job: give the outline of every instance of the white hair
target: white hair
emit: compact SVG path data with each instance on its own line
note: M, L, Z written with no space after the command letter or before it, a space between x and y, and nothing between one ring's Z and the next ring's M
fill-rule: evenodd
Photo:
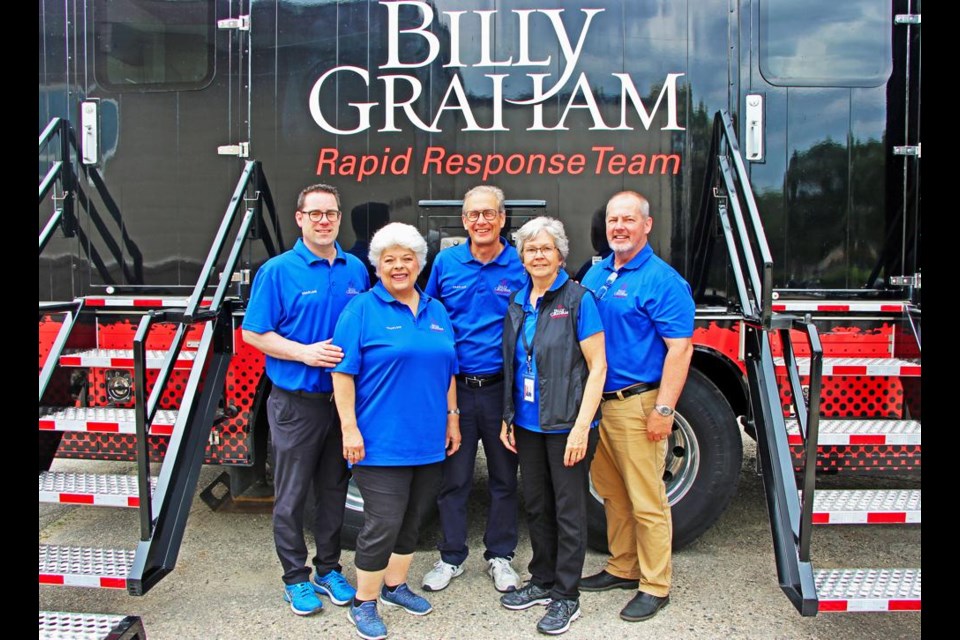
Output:
M517 250L522 256L525 243L545 231L553 237L556 247L560 253L562 262L565 262L569 251L569 243L562 223L553 217L541 216L532 219L525 223L516 233Z
M382 252L393 247L401 247L411 251L416 255L421 272L426 264L428 250L426 242L414 226L404 223L394 222L386 225L376 232L371 239L368 257L370 263L379 270L379 263Z

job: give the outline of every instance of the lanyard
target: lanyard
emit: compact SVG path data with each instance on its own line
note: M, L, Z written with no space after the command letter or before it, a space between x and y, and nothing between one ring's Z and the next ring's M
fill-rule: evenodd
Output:
M528 313L524 310L521 322L520 330L522 343L526 353L526 359L527 371L530 371L532 361L533 349L533 345L528 342L525 328L525 324Z

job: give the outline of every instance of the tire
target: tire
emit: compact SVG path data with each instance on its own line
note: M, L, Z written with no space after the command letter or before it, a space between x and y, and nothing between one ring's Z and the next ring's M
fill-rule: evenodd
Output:
M677 405L674 429L669 442L664 479L673 519L673 549L677 550L692 542L712 526L725 510L736 493L742 462L742 440L733 410L716 386L699 371L690 370L686 384ZM590 502L588 509L589 526L588 545L595 550L607 553L606 520L602 501L591 485L591 493L595 499Z

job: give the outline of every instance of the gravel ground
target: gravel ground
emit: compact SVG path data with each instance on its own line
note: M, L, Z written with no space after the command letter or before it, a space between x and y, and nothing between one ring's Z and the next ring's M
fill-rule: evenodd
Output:
M677 639L726 638L808 638L815 639L920 638L920 613L825 614L802 619L779 589L761 481L757 475L755 443L745 439L745 456L738 495L719 522L704 536L675 555L671 604L653 619L638 624L622 622L617 614L632 594L626 591L582 594L582 615L564 637L571 639L653 637ZM141 615L150 640L300 638L357 637L343 609L326 602L321 614L304 618L293 615L282 599L279 564L273 549L269 514L215 513L195 499L176 570L142 598L129 597L124 592L39 586L40 610L104 612ZM461 638L543 638L534 629L543 608L515 612L500 608L482 559L482 519L486 503L480 460L471 511L470 555L466 572L443 591L429 596L435 611L422 619L395 609L382 612L392 638L456 639ZM817 529L813 543L813 556L816 567L918 567L921 561L921 528L848 526ZM40 504L39 511L40 543L133 548L139 528L135 511ZM437 558L433 547L439 529L435 522L426 527L410 575L415 586ZM116 465L58 460L53 470L81 470L120 473ZM522 525L516 568L524 570L531 554L526 527ZM583 573L589 574L603 568L605 556L589 550ZM920 474L886 483L893 488L920 488ZM353 552L343 551L345 574L353 581ZM220 470L206 467L201 474L201 486L212 480ZM838 478L826 478L819 486L839 486ZM859 479L859 486L870 486L866 479Z

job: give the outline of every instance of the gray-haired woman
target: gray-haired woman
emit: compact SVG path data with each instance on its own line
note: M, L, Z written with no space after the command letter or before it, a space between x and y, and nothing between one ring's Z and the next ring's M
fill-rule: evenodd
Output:
M444 306L417 288L416 279L426 259L427 245L414 226L391 222L371 238L370 259L380 279L371 291L357 296L344 309L334 331L334 343L342 347L345 358L332 370L334 393L343 431L343 451L365 503L364 523L357 539L355 562L358 579L357 595L347 614L361 637L373 640L386 637L387 630L379 614L376 603L400 607L413 615L425 615L433 609L428 601L408 588L407 579L423 516L434 508L441 477L441 462L460 447L460 437L455 378L457 364L453 329Z
M562 268L568 253L568 242L561 222L540 216L525 223L517 233L518 249L530 279L527 286L513 295L505 317L503 337L504 377L513 384L505 385L504 416L501 439L506 447L518 453L533 554L529 566L531 581L519 589L501 597L501 604L508 609L525 609L538 604L548 604L547 611L536 627L540 632L553 635L563 633L580 614L578 586L586 551L588 483L589 466L599 438L596 428L606 369L603 328L593 294L569 278Z

